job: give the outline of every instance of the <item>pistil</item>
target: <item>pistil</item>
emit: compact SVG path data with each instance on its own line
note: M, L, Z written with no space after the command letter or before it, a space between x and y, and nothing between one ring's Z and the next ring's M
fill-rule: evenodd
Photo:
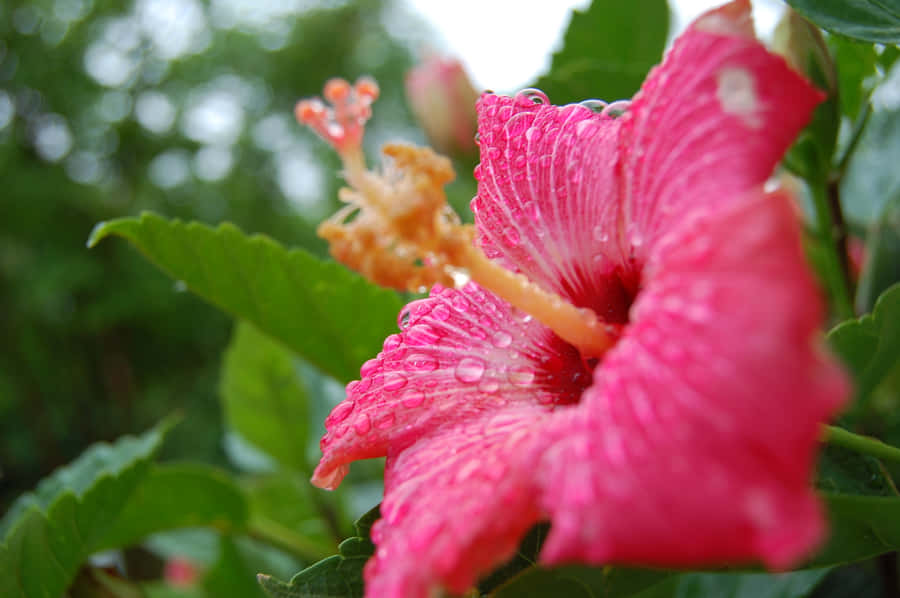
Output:
M455 177L450 161L429 149L402 144L388 144L382 149L387 161L382 173L367 170L361 145L365 123L371 113L370 105L379 92L371 79L362 79L353 86L342 80L330 80L323 95L334 105L330 109L317 99L300 101L295 109L298 120L312 128L338 151L344 166L343 174L350 187L341 190L339 198L348 205L320 225L318 234L329 241L334 258L379 284L403 290L420 290L436 283L452 286L454 273L464 273L472 280L551 329L561 338L579 349L585 359L601 356L616 340L617 328L604 322L590 309L577 307L562 297L539 286L520 273L515 273L488 259L474 243L475 230L469 225L462 225L447 203L443 187Z

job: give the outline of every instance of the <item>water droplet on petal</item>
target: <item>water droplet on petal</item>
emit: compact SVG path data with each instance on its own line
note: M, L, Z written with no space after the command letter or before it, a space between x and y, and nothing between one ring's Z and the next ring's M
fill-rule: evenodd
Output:
M543 134L542 130L538 127L534 126L528 128L525 132L525 137L527 141L533 142L537 142L542 138Z
M433 371L438 368L439 364L437 359L430 355L418 353L420 354L414 354L406 358L404 366L407 371L415 372L422 371Z
M499 384L496 380L492 379L484 379L479 385L479 390L485 393L490 394L496 392L499 388Z
M496 347L501 348L505 348L511 345L512 340L512 336L507 332L502 329L494 334L492 340L492 344Z
M532 88L528 88L520 91L516 94L515 99L516 103L523 106L527 106L535 104L549 104L550 102L548 96L543 91Z
M478 339L483 340L487 339L488 335L482 328L475 327L469 330L470 335Z
M398 327L402 330L406 329L409 325L410 317L410 311L407 307L400 312L398 319Z
M398 334L392 334L386 338L383 344L383 350L386 352L390 352L395 350L401 346L402 342L402 337Z
M513 308L513 317L520 322L526 324L530 322L533 318L530 314L517 308Z
M353 389L354 393L359 394L366 393L364 392L368 391L371 385L371 378L362 378L357 385Z
M336 406L329 416L330 423L336 424L345 421L355 407L355 403L352 401L344 401Z
M515 385L524 386L529 384L534 380L535 376L534 372L530 368L524 367L520 367L511 370L508 374L509 381Z
M465 383L473 383L479 381L482 377L485 370L485 366L483 361L477 358L471 357L466 357L459 362L455 370L455 375L458 380Z
M427 324L418 324L408 329L406 336L407 344L416 346L431 345L441 337L436 330Z
M397 373L391 373L386 376L384 381L383 388L388 391L394 391L406 386L407 380L404 375Z
M593 112L597 113L601 113L608 106L607 102L597 99L589 99L581 102L579 104L587 108Z
M630 100L619 100L611 103L603 109L602 114L603 114L612 118L617 118L626 112L630 106Z
M384 414L379 417L376 423L376 427L380 429L385 429L389 428L394 424L395 420L395 415L389 412Z
M460 294L455 294L451 299L452 305L459 311L464 312L468 310L469 306L469 302L465 297Z
M370 359L365 362L361 367L360 372L362 378L364 379L370 376L375 370L379 368L380 364L377 359Z
M450 309L446 305L442 303L438 303L431 311L431 315L437 319L442 321L446 321L450 316Z
M422 391L414 390L406 393L400 403L405 407L410 408L414 408L420 406L425 401L425 395Z
M356 433L360 435L365 435L370 431L371 427L371 420L367 414L363 414L353 423L353 428Z
M609 236L608 232L605 227L601 225L598 225L594 227L592 232L594 240L595 240L601 243L605 243L609 240Z

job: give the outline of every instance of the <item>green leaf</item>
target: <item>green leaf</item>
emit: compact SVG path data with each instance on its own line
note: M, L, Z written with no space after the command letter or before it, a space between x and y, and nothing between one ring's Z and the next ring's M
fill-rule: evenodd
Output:
M248 519L249 509L245 495L224 472L202 464L178 464L174 465L155 465L134 491L128 502L114 521L109 532L100 544L102 548L128 546L153 533L177 528L209 526L222 530L239 529L244 527Z
M876 566L877 560L833 568L807 598L889 598L884 592L881 573Z
M871 311L876 300L887 288L900 281L900 192L898 192L887 205L881 216L867 235L866 250L868 252L858 285L856 300L857 309L862 312Z
M623 598L634 596L675 576L675 572L647 569L635 569L616 567L594 567L575 565L550 568L534 568L514 578L491 595L495 598L543 598L555 596L563 596L575 598L592 598L599 596L614 598Z
M711 598L804 598L828 573L829 569L810 570L775 574L767 573L686 573L678 575L644 592L637 594L635 598Z
M822 28L832 32L867 41L891 44L900 43L900 6L890 0L786 0L792 7Z
M870 496L897 497L897 491L885 473L879 461L873 457L855 452L839 446L826 445L821 452L818 463L816 482L816 488L823 492L835 494L845 494Z
M184 223L178 220L168 221L152 213L145 213L138 219L123 219L98 223L87 243L91 247L110 235L117 235L127 239L164 271L197 294L234 315L246 319L262 331L281 341L309 362L342 381L357 377L361 363L378 352L385 337L396 329L396 316L402 304L397 293L375 287L337 263L321 261L301 249L288 250L269 238L261 235L247 236L229 222L214 228L198 223Z
M93 446L69 465L58 470L41 482L35 491L18 498L0 523L3 542L0 546L0 596L7 598L58 598L73 580L80 566L90 554L104 546L104 540L114 521L150 471L151 462L171 425L171 421L165 421L139 437L123 437L111 445L102 443Z
M862 107L866 101L871 89L867 87L867 80L876 76L876 61L878 56L873 44L856 41L839 35L833 35L828 37L828 43L832 51L837 68L840 102L842 114L855 121L859 115Z
M555 105L595 98L611 101L628 98L634 95L651 67L660 61L667 38L669 21L669 12L666 0L645 0L641 2L611 2L595 1L584 11L573 11L563 42L563 48L554 54L549 72L540 77L534 86L546 92Z
M362 571L365 564L374 551L374 547L369 538L371 526L380 516L378 506L365 514L356 522L357 536L346 540L339 546L340 554L329 557L299 572L287 584L270 576L261 574L258 577L259 583L271 598L362 598L364 586L363 587Z
M872 113L857 145L847 164L847 168L840 187L841 202L845 212L849 219L864 225L875 222L884 211L890 200L900 195L900 170L896 166L900 161L900 109L893 110L877 110Z
M900 363L900 284L896 284L882 294L876 303L873 313L854 320L843 322L829 332L828 339L833 349L842 359L855 379L857 397L864 400Z
M550 528L549 523L541 523L532 527L520 543L515 556L506 563L498 567L479 582L478 589L483 594L487 594L522 572L536 565L541 548Z
M225 354L220 389L226 416L231 427L257 448L262 450L286 467L305 472L309 469L306 455L310 421L308 399L295 359L289 351L245 322L240 322L235 328L231 342Z
M888 552L900 549L900 499L890 497L860 496L845 494L825 494L829 518L829 538L827 543L808 565L812 567L837 565L857 561Z

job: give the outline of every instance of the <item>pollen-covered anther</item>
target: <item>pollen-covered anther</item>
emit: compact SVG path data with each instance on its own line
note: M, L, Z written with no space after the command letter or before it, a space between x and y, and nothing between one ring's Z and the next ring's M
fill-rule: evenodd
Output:
M463 231L454 212L447 207L443 186L455 176L448 159L438 155L429 149L401 144L388 144L383 149L385 165L382 173L365 170L361 162L345 159L345 176L351 187L342 189L338 197L348 205L319 226L318 234L329 241L333 257L378 284L400 290L419 290L437 283L452 287L453 281L447 269L446 250L449 238L464 239L450 244L455 245L461 242L471 243L472 233Z

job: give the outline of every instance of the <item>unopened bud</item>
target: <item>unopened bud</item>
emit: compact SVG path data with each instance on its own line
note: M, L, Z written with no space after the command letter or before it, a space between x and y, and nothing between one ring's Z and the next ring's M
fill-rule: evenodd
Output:
M812 81L821 89L831 95L836 91L837 81L836 68L823 35L819 29L793 10L787 9L776 28L772 44L774 51L782 55L794 69L803 74Z
M407 96L414 113L432 145L441 153L454 154L470 154L476 151L474 137L477 127L477 117L475 106L478 95L459 60L429 54L421 64L409 71L406 77Z

